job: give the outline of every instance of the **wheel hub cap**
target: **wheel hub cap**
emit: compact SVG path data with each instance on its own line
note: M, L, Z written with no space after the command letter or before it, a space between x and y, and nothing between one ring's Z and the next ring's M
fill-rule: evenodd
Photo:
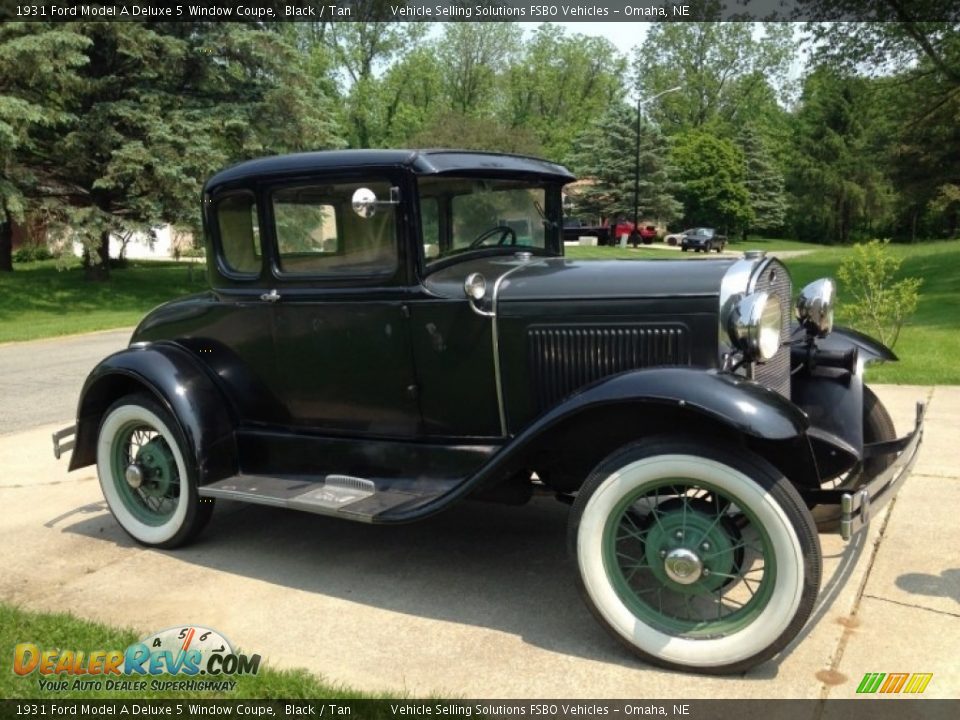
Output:
M703 564L699 556L694 552L686 548L680 547L668 552L664 562L664 571L670 579L679 584L686 585L693 584L699 580L703 571Z
M129 486L134 489L140 488L143 482L144 477L142 469L135 463L128 465L125 471L124 476Z

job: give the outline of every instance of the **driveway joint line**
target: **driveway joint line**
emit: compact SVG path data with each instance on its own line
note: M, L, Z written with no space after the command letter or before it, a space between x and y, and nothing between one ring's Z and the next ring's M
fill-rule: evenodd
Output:
M884 602L898 605L906 608L924 610L933 613L958 618L960 618L960 612L953 612L931 608L923 605L914 604L882 597L865 593L863 597Z

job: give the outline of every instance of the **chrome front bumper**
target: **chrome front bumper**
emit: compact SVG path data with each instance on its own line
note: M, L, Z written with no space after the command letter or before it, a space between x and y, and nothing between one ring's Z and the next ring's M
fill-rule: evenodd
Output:
M917 402L915 426L911 433L900 439L871 444L864 447L864 458L898 453L896 460L876 476L867 479L853 491L843 493L840 498L841 513L840 532L844 540L848 540L862 529L867 526L873 514L893 498L909 474L916 459L923 432L923 425L926 408L925 402Z
M54 457L59 460L63 453L74 448L75 442L76 424L55 432L52 435Z

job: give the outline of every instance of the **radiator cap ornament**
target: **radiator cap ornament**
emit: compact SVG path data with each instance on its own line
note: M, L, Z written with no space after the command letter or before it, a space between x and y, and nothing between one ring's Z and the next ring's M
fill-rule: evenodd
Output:
M744 258L750 260L763 259L766 255L766 251L759 249L751 249L744 252Z

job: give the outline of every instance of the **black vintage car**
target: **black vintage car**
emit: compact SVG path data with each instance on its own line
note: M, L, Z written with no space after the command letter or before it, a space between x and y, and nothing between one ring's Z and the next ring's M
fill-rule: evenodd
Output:
M171 548L193 539L209 519L215 497L266 504L370 523L404 523L425 518L468 499L523 503L539 493L571 504L568 538L584 597L599 621L638 655L658 665L714 673L739 672L780 652L808 620L819 590L821 554L813 510L831 512L845 538L858 531L907 476L921 436L922 405L913 432L897 440L887 412L862 380L866 362L896 359L886 347L856 332L832 327L834 284L825 278L803 289L794 307L790 275L781 263L758 252L717 260L579 261L563 257L561 187L574 179L565 168L540 159L469 151L325 151L261 159L226 169L209 180L202 194L211 290L165 304L143 319L125 350L107 358L90 373L79 402L76 425L55 435L55 452L72 447L71 470L96 463L107 504L123 529L143 545Z

